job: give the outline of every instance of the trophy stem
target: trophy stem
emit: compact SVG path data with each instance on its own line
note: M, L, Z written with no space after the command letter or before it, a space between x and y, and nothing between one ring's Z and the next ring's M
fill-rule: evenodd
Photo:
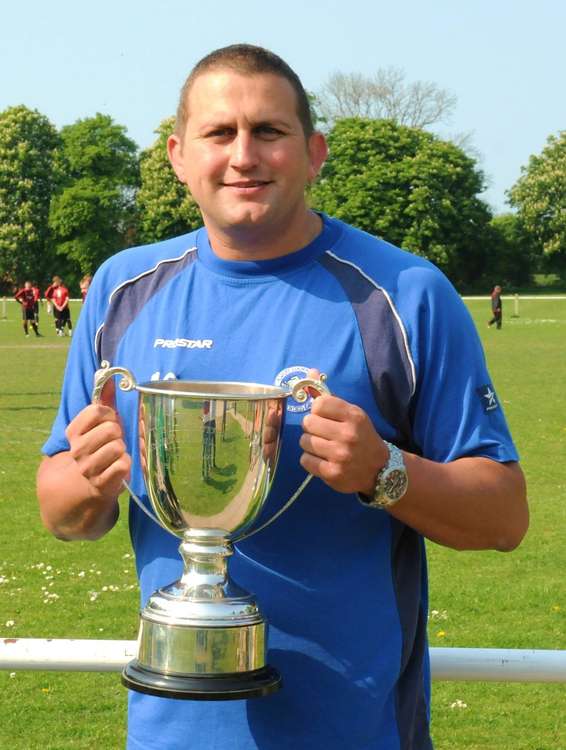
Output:
M229 584L228 567L227 563L228 559L233 553L232 544L223 532L219 532L187 529L184 533L183 540L178 548L184 563L184 571L179 583L183 596L195 600L222 599L226 597Z

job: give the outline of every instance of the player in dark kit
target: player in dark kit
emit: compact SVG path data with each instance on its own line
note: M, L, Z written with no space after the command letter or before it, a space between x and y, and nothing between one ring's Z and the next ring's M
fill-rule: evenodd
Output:
M22 288L16 292L15 297L16 301L22 306L23 329L26 337L29 337L28 325L31 324L36 336L40 336L35 316L35 294L30 281L26 281L23 288Z
M502 289L500 285L495 285L491 295L491 305L493 316L488 323L488 327L491 327L495 322L497 330L502 328L502 302L501 297Z

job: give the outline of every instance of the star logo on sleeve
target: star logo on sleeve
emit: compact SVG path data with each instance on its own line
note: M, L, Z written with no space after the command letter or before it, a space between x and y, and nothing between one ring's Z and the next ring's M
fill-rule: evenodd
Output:
M490 383L479 387L475 390L481 401L484 412L487 413L499 408L499 405L496 394Z

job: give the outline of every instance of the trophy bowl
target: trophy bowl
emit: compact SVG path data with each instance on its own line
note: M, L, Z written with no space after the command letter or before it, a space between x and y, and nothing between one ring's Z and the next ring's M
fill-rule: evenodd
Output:
M130 689L163 697L208 700L244 699L266 695L279 689L282 680L278 672L266 662L267 624L253 595L243 590L229 577L228 562L234 543L250 536L274 521L299 495L311 478L310 474L287 502L271 510L268 500L280 453L287 397L305 402L309 391L318 395L329 392L323 381L306 378L295 383L292 390L253 383L167 380L137 384L129 370L104 363L96 374L93 401L99 400L106 381L119 374L121 390L138 392L139 455L142 472L153 514L145 507L126 484L131 496L154 521L181 539L179 550L185 567L181 579L153 593L140 614L139 655L124 668L121 681Z

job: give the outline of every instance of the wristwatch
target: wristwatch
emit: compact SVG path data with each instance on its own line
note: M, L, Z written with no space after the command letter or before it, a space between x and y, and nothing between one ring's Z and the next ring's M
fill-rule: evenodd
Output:
M362 503L371 507L384 509L392 506L400 500L406 492L408 487L408 477L404 462L402 451L394 445L386 441L384 441L389 451L389 457L387 462L383 468L377 474L374 492L372 497L360 495Z

